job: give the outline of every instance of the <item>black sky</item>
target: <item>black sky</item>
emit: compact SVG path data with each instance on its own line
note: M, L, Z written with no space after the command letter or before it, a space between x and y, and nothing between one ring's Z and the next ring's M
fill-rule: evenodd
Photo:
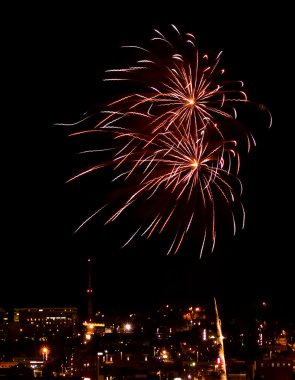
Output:
M94 282L97 308L118 305L143 306L157 302L185 302L192 303L218 296L228 308L266 298L275 303L281 310L294 313L292 291L294 287L293 246L293 228L294 203L292 179L293 173L294 114L292 92L294 84L292 53L291 12L281 1L278 7L269 5L258 7L245 2L234 5L214 4L188 0L185 4L166 5L160 10L158 2L140 3L135 6L125 2L119 4L79 3L67 7L43 3L38 6L12 9L6 14L10 21L6 36L5 67L2 71L3 87L2 147L3 151L2 168L2 242L0 306L61 305L81 305L87 284L86 257L93 256ZM243 200L246 210L246 227L234 237L223 237L215 252L199 261L198 252L170 258L157 251L156 240L151 243L140 242L125 251L117 250L117 232L110 228L102 229L94 223L77 235L72 234L96 199L95 189L85 186L66 185L65 181L75 170L77 159L64 129L53 125L58 122L74 121L103 98L101 79L105 69L125 65L119 59L120 46L126 44L144 44L152 35L153 29L166 30L173 23L183 32L190 32L195 35L202 51L223 51L222 64L233 77L244 81L250 100L267 105L273 116L273 126L269 130L263 125L254 128L257 145L242 163L241 177L244 187Z

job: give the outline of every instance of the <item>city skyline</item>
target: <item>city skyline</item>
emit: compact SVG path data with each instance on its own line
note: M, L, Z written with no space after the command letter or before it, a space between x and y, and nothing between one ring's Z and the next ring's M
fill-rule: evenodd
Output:
M220 299L228 306L265 298L272 300L290 313L295 313L290 294L294 283L292 265L292 224L288 221L293 209L292 186L287 183L293 166L291 156L293 135L290 100L285 96L293 78L287 78L289 61L281 52L288 54L290 39L287 9L271 7L261 10L250 6L239 9L219 8L209 10L204 6L191 13L184 9L166 9L165 13L147 8L145 18L139 10L122 3L115 11L105 4L98 17L92 8L72 8L72 17L53 6L48 11L48 22L41 9L34 21L31 16L18 29L16 48L10 56L7 125L5 135L8 172L5 178L5 225L3 231L3 267L5 272L1 280L1 294L2 304L17 305L70 304L78 303L87 287L87 257L93 257L96 304L98 309L102 305L128 303L135 306L156 302L176 302ZM101 81L104 71L125 62L118 62L121 44L140 44L151 37L154 28L166 28L173 23L182 31L194 33L203 52L223 51L221 62L231 77L244 81L250 99L266 106L272 112L273 124L269 130L258 122L252 129L258 144L241 163L241 178L244 189L242 197L246 212L245 230L238 230L236 236L222 232L214 252L206 255L200 260L193 241L186 252L170 257L161 252L159 239L143 240L121 251L119 247L122 232L109 226L104 227L94 221L76 234L75 229L97 204L97 184L94 177L77 184L65 184L66 180L77 170L81 162L77 153L81 146L68 138L66 127L57 127L54 123L75 122L89 109L98 108L106 87ZM280 17L287 21L279 30L276 26Z

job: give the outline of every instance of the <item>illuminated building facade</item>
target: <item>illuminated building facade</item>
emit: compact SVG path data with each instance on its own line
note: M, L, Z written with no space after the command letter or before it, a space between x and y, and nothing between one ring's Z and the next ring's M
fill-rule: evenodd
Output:
M37 341L45 341L49 339L60 338L71 339L77 337L78 319L78 311L76 307L66 307L62 308L52 307L47 308L14 308L14 322L17 326L18 333L20 338L31 339Z
M285 380L293 380L293 360L289 358L279 358L277 359L270 359L258 360L256 364L256 374L262 379Z
M7 340L8 330L8 312L2 308L0 308L0 341L4 341Z

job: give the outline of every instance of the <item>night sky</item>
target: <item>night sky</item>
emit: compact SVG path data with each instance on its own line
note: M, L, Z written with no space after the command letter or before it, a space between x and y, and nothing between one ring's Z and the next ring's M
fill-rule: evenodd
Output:
M82 307L87 285L87 257L93 258L93 282L95 308L118 307L142 308L157 303L186 303L211 302L214 296L220 300L220 307L223 312L233 313L261 300L267 299L284 315L294 313L293 217L294 213L293 178L294 111L292 90L294 83L292 52L291 11L280 2L279 8L269 5L260 8L247 2L233 6L193 1L188 1L175 6L167 5L160 10L157 2L138 2L135 7L127 3L98 5L83 3L66 7L43 3L36 8L12 9L6 13L10 20L4 52L5 67L2 71L2 153L2 202L0 307L72 305ZM223 51L221 64L233 78L243 80L249 99L263 104L272 112L273 124L269 130L266 123L255 123L252 130L258 144L243 158L240 175L244 188L242 200L246 210L246 223L244 231L239 229L235 237L225 233L217 236L217 246L212 254L207 254L200 260L193 241L185 252L175 256L167 256L157 239L137 241L125 250L118 249L124 227L119 230L110 226L104 228L94 220L74 236L73 231L98 205L99 191L105 184L96 182L95 177L70 184L64 183L82 165L76 152L87 147L67 137L67 129L54 124L77 121L89 109L98 109L109 94L101 80L105 70L115 67L124 67L120 45L144 45L153 35L153 29L165 30L173 23L183 32L192 32L197 38L199 48L203 53Z

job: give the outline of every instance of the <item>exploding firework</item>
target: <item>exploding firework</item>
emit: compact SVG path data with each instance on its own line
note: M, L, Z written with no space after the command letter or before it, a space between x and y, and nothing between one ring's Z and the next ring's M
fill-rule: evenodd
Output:
M255 142L250 132L237 122L237 111L235 106L240 103L250 103L243 88L243 81L231 81L224 78L225 70L219 67L222 51L211 58L206 54L201 55L196 47L195 38L190 32L182 36L174 26L177 44L173 45L163 34L155 29L156 37L151 39L151 47L148 49L135 46L124 46L124 48L135 49L141 57L137 60L135 65L122 69L115 69L107 70L105 81L136 83L134 91L116 99L109 104L109 109L104 112L108 115L97 126L104 125L105 129L114 122L118 123L122 120L124 126L130 123L130 119L137 120L136 130L141 130L143 125L152 136L170 129L175 123L184 126L188 133L192 134L196 140L204 130L213 138L223 139L244 137L247 141L248 151Z
M123 246L127 244L137 236L146 237L163 233L167 230L172 237L167 249L168 254L178 252L186 238L191 234L201 236L198 246L201 257L205 245L209 244L212 251L215 245L217 219L223 216L218 212L221 204L226 204L226 211L230 218L234 234L236 230L236 206L234 211L233 205L238 205L241 225L244 226L244 209L240 199L242 188L238 175L240 163L238 147L245 140L248 152L255 142L251 133L238 122L236 106L250 104L241 81L229 81L224 78L224 70L219 68L221 53L217 54L211 61L207 55L200 55L193 34L181 35L177 28L173 26L175 44L170 41L160 31L155 31L156 35L151 41L151 48L128 46L138 52L140 56L135 63L126 68L107 70L105 81L129 83L127 92L112 100L101 113L101 119L95 121L93 127L76 131L71 135L96 134L103 140L105 136L111 143L110 147L88 150L87 152L103 152L103 159L69 179L70 182L88 173L109 167L114 175L112 181L117 184L118 189L124 189L113 203L104 204L82 223L78 230L99 213L105 213L105 224L113 222L122 215L133 211L144 216L140 221ZM130 82L134 86L130 92Z

